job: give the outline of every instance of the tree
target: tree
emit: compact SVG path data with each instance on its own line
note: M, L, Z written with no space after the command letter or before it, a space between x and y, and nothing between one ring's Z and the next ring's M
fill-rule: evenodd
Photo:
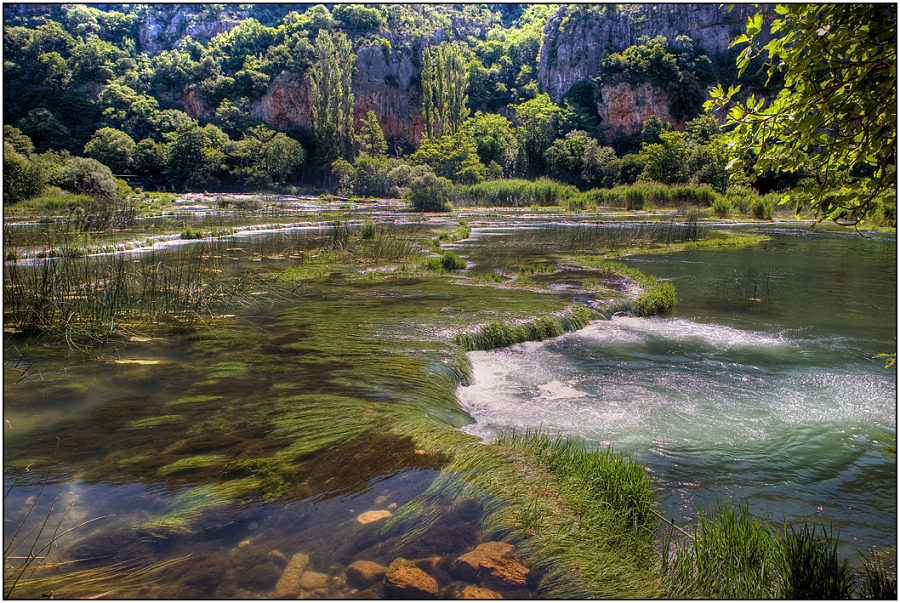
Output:
M301 144L283 133L273 131L265 126L261 125L249 129L242 140L235 144L234 155L240 165L232 172L252 186L268 187L276 183L283 183L294 170L301 165L304 157L304 150Z
M485 168L479 160L474 146L469 138L461 132L456 134L424 139L419 149L408 159L412 165L428 165L437 175L454 181L458 183L473 184L485 179Z
M310 81L313 121L313 130L316 140L316 153L323 166L329 166L334 159L338 157L349 159L353 157L353 113L355 97L351 90L352 77L356 62L350 41L345 34L340 32L333 34L327 31L320 31L315 40L315 48L316 60L310 68L308 76Z
M640 154L645 164L641 179L657 181L665 184L682 183L687 181L684 168L688 155L688 149L682 133L669 131L660 133L660 143L644 144L641 149Z
M377 155L384 155L387 151L388 146L382 129L375 113L373 110L369 110L363 120L361 120L361 130L360 134L357 138L361 152L374 156Z
M445 42L435 47L428 47L423 50L422 86L423 94L423 114L425 122L425 136L429 138L456 133L469 114L467 92L469 72L459 45Z
M741 76L752 59L763 56L769 79L784 77L784 87L773 99L751 97L732 102L740 87L715 88L706 107L727 112L726 127L734 155L730 167L758 176L767 171L795 173L810 169L814 177L792 190L782 201L791 203L796 209L807 208L821 220L861 222L879 206L879 197L893 187L896 179L896 6L875 4L796 4L776 6L777 17L769 27L773 39L763 46L763 18L758 14L748 19L746 35L739 36L732 45L746 45L736 59Z
M227 170L223 149L230 142L228 136L217 127L211 124L203 127L194 122L179 128L170 147L167 174L171 184L182 190L189 189L199 190L217 185Z
M557 136L560 121L564 118L565 114L563 109L551 101L548 94L544 93L532 99L520 104L510 106L515 110L517 119L521 125L519 129L520 147L524 150L528 174L532 176L544 173L544 153L551 143Z
M493 162L502 167L505 176L513 176L518 150L518 142L511 124L507 118L501 115L478 111L464 122L462 130L475 145L479 157L482 163L489 166Z
M135 150L135 142L128 134L113 128L105 127L96 131L90 140L85 146L84 151L87 156L97 160L107 166L115 173L123 174L128 172L132 166L133 154Z

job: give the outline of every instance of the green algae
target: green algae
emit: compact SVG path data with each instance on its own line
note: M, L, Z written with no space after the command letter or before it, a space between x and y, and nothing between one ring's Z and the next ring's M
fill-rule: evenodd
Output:
M131 467L142 464L149 460L152 457L148 455L137 455L122 459L118 461L118 467L123 468Z
M228 457L218 454L208 454L206 455L199 455L183 458L163 466L156 470L158 474L164 476L204 468L221 463Z
M129 429L146 429L162 425L179 422L183 419L182 415L163 415L159 416L135 420L129 422L126 427Z
M180 398L166 403L167 406L172 406L176 405L200 403L220 399L223 397L221 396L199 395L189 396Z

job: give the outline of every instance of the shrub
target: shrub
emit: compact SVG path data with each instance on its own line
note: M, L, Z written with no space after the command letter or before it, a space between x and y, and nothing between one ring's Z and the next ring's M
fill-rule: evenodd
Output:
M412 169L408 187L405 194L406 200L410 202L415 211L432 212L449 211L450 207L448 198L451 190L451 183L448 179L438 176L426 166L416 166Z
M87 194L97 199L110 200L116 198L117 184L112 172L108 167L93 159L77 157L72 157L64 165L60 175L60 186L64 189L79 194Z
M452 252L448 251L443 254L440 261L442 268L448 272L463 269L465 269L466 263L464 259Z
M359 230L359 234L362 239L369 240L374 238L376 233L376 225L372 220L368 220L361 225Z
M772 220L773 214L772 204L763 198L757 197L751 200L749 208L751 216L757 219L763 220Z
M725 218L735 210L734 205L725 197L720 196L714 200L710 207L713 214L720 218Z

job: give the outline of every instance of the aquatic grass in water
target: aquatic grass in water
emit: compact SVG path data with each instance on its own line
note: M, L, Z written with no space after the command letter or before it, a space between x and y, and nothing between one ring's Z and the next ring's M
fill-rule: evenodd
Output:
M454 342L467 351L493 349L527 341L540 341L582 328L591 320L599 317L599 313L584 306L575 306L558 315L544 316L527 322L493 321L480 327L476 331L456 334Z
M130 421L126 426L129 429L146 429L167 424L180 422L183 418L181 415L162 415L158 416Z
M243 284L220 276L205 251L185 251L160 259L154 254L141 254L134 258L120 255L78 260L43 261L35 265L12 263L4 266L4 328L25 335L61 335L72 345L85 341L93 341L137 329L157 329L161 326L189 327L202 321L210 322L239 296Z
M216 454L210 455L198 455L181 459L160 467L157 471L158 474L164 476L209 467L209 466L222 463L227 457Z

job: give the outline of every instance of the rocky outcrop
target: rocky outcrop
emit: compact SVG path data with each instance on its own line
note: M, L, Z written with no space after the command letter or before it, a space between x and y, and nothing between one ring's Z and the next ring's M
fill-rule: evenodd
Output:
M140 49L152 55L167 49L175 48L181 40L189 36L194 40L203 43L207 42L218 34L228 32L240 23L240 21L248 16L248 12L239 10L233 14L218 13L212 14L205 14L201 5L179 5L179 9L175 10L151 5L145 18L138 25L138 40Z
M698 4L570 5L561 7L548 22L544 29L544 41L541 48L538 78L541 88L557 101L577 82L595 77L598 73L601 60L611 51L623 49L636 44L641 36L663 36L673 42L678 36L687 35L712 58L726 53L733 38L744 30L747 17L761 11L767 13L768 7L736 4L730 12L727 6L714 4Z
M600 86L597 110L603 124L609 128L606 134L608 138L613 139L623 136L629 136L640 133L644 122L654 115L667 122L682 126L671 114L668 93L646 82L635 86L623 82L618 84Z
M384 51L380 45L363 45L357 51L357 67L353 82L353 92L355 96L355 128L359 130L361 121L370 109L375 112L386 138L396 137L411 144L417 145L424 130L424 120L422 115L421 92L418 83L420 69L414 64L411 49L405 48L395 51ZM251 105L251 118L263 120L278 128L293 126L312 127L312 110L308 80L305 74L284 71L273 79L264 95Z

